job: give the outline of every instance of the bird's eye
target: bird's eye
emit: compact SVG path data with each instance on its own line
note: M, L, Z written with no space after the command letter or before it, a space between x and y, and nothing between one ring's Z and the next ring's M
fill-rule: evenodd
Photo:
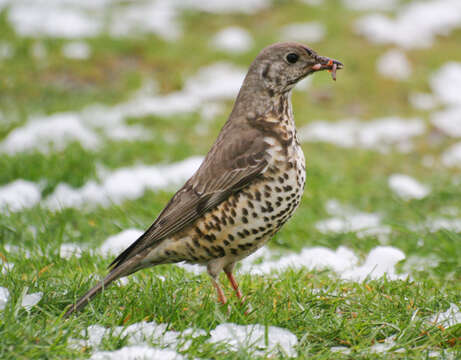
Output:
M299 55L294 53L289 53L286 57L286 59L288 62L293 64L297 62L299 58Z

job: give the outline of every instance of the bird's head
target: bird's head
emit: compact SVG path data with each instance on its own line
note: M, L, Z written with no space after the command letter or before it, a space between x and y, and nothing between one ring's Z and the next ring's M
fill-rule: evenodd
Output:
M274 93L284 93L290 90L301 80L312 73L323 70L331 70L334 81L336 78L336 69L343 69L343 64L339 61L318 55L314 50L302 44L294 42L285 42L271 45L263 49L256 58L252 65L252 71L254 76L258 77L266 89Z

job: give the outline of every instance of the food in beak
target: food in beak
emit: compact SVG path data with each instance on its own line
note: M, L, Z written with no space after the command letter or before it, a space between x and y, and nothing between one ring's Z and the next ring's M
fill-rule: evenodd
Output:
M327 69L331 74L333 80L336 81L336 76L337 66L338 66L334 61L330 59L327 63L328 64L323 65L323 69ZM312 69L315 71L321 70L322 68L322 64L318 63L314 65L313 64Z

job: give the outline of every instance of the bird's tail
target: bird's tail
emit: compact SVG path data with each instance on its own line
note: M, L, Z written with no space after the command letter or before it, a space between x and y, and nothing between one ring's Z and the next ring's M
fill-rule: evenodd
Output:
M121 264L115 268L111 270L109 274L99 283L91 289L74 304L68 309L64 316L66 318L75 312L82 310L91 300L95 296L104 289L108 287L113 281L121 277L128 275L132 273L137 270L132 269L134 261L131 261L134 259L129 259L132 260Z

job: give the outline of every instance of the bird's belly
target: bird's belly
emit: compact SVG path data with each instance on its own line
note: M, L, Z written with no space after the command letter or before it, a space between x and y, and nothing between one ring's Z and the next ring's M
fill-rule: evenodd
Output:
M302 196L305 182L305 170L304 157L300 148L295 150L287 156L281 155L277 157L262 177L228 198L215 208L207 212L193 223L176 234L173 241L165 242L165 246L160 245L156 251L156 259L160 255L165 258L165 262L175 262L184 260L189 262L207 264L210 260L222 257L229 258L229 262L235 262L249 255L265 244L281 227L292 215L298 206Z

